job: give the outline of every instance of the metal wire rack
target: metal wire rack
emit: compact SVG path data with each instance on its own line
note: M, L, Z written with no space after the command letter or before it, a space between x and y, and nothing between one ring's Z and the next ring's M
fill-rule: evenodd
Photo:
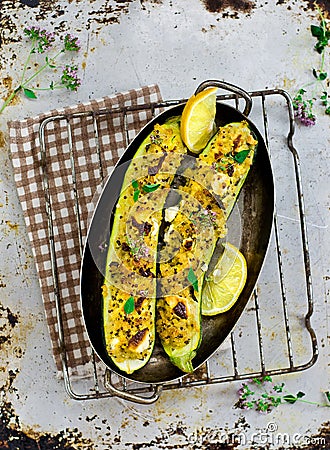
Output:
M73 378L66 362L66 337L63 329L61 299L57 288L55 293L58 328L65 388L69 396L77 400L83 400L116 396L139 403L149 404L157 400L162 390L196 387L229 382L267 375L278 375L305 370L316 362L318 355L317 338L311 324L313 309L312 279L309 254L301 172L298 152L293 145L294 127L294 115L290 97L284 90L262 90L249 93L253 100L253 107L250 118L258 127L268 147L273 168L277 201L274 219L273 233L266 261L257 286L241 318L223 345L206 363L192 374L183 377L176 381L158 386L130 382L112 373L99 362L93 353L90 362L92 378L80 381ZM125 118L132 109L142 111L151 110L154 114L162 109L179 103L185 100L169 100L161 103L116 109L116 113L122 115L127 144L130 140ZM40 138L42 158L47 155L47 144L44 138L45 122L63 120L63 116L53 117L43 122L40 127ZM94 123L104 114L112 114L111 110L74 114L69 117L77 119L88 116ZM236 94L218 95L218 101L230 102L239 107L240 99ZM50 239L52 247L54 286L57 282L56 254L54 239ZM52 204L48 201L47 208L48 217L52 218ZM79 211L79 200L74 184L72 188L77 202L77 211ZM79 228L79 243L84 242ZM95 139L97 143L98 136L95 130ZM69 136L71 131L67 120Z

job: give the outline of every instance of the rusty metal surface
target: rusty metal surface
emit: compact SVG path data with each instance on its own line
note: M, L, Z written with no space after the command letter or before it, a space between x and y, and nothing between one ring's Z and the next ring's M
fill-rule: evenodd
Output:
M32 256L13 180L6 135L6 120L29 115L154 82L158 83L165 99L188 97L202 79L222 77L249 90L271 87L284 88L292 92L306 81L306 73L315 63L317 56L307 50L313 45L308 33L311 21L316 21L317 13L312 1L280 0L276 2L256 1L213 1L191 0L188 7L185 1L150 0L136 1L92 0L87 1L3 0L1 4L0 55L0 94L2 98L15 86L24 63L26 44L21 38L23 26L37 24L63 32L69 30L80 37L83 47L80 58L83 85L79 91L71 94L59 92L43 95L35 102L20 98L0 116L0 334L1 365L0 370L1 402L0 448L46 449L51 448L121 449L202 448L210 449L231 448L329 448L329 409L307 404L284 405L267 415L236 409L238 383L164 392L160 401L151 406L138 406L113 398L80 403L66 397L62 380L57 379ZM318 124L312 129L298 128L295 145L300 150L314 287L315 309L313 323L320 345L320 356L316 364L307 371L280 378L291 392L304 391L308 400L322 402L324 393L329 387L326 301L329 294L329 244L328 240L329 206L328 172L329 119L320 112ZM280 141L284 133L280 126L274 129L272 139ZM269 335L276 334L276 318L269 318ZM284 169L277 183L285 191L286 174ZM324 0L316 2L325 12L329 12L329 1ZM290 220L290 210L285 212L283 220ZM248 321L242 321L240 328L250 327ZM84 391L84 379L79 384ZM294 263L291 274L295 276Z

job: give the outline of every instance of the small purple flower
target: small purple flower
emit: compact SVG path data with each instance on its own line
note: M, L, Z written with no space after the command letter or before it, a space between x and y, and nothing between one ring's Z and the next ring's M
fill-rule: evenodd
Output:
M297 94L293 100L293 105L295 118L301 122L305 126L311 126L315 125L316 121L316 116L314 115L312 110L313 106L313 99L305 100L303 97L306 91L302 89L297 92Z
M311 126L315 125L316 121L316 117L315 116L308 107L305 102L301 102L303 103L297 103L295 106L295 116L303 125L307 126Z
M33 50L33 52L43 53L47 50L52 47L53 42L55 41L55 37L54 33L49 32L44 29L39 28L39 27L32 26L24 29L24 32L34 44L38 44L37 45Z
M76 37L70 34L66 34L64 38L64 49L67 51L79 51L81 47L80 42L78 39L78 37Z
M138 291L138 294L143 297L148 297L149 293L148 294L148 290L142 290Z
M245 391L243 384L241 387L237 392L237 393L240 397Z
M309 116L305 117L303 116L304 117L300 117L300 121L303 125L308 126L314 126L316 122L316 118L314 116L308 117Z
M62 84L68 89L74 91L76 91L81 84L81 81L78 76L77 71L78 70L77 66L74 66L66 65L63 70L63 71L61 79Z
M190 214L190 218L193 224L197 227L204 226L208 226L212 225L216 229L217 214L215 211L208 209L203 209L201 210Z
M147 259L150 255L150 250L148 246L144 243L144 240L142 236L136 240L128 240L128 244L130 248L130 250L133 256L137 259L142 259L140 258Z

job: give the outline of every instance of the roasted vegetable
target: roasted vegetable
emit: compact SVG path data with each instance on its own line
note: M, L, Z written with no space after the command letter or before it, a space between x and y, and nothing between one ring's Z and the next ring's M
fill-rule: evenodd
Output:
M180 187L181 191L178 205L169 207L167 226L164 231L162 257L158 269L160 279L159 296L157 303L157 313L156 330L159 335L164 349L172 362L185 372L193 371L192 362L201 339L201 296L204 277L219 237L224 237L226 233L226 219L230 213L249 170L257 142L253 137L246 122L228 124L220 129L209 144L192 165L188 166L180 176L185 180Z
M162 125L157 125L140 147L127 169L115 211L109 246L103 290L103 330L107 352L119 369L129 374L145 365L151 356L155 339L155 325L164 349L173 363L186 373L193 370L192 362L201 339L201 296L204 277L218 238L226 235L226 222L252 162L256 142L245 122L230 124L221 128L198 158L192 157L187 165L186 150L180 138L179 118L175 117ZM175 201L169 188L175 189ZM156 296L157 300L157 318L156 313Z
M190 179L183 189L188 189L182 191L177 213L168 226L165 232L165 245L162 251L162 261L159 265L159 297L157 301L157 313L156 330L159 335L164 349L173 363L186 373L193 370L191 362L199 345L201 334L200 309L201 291L204 271L208 267L205 263L211 258L216 236L214 228L214 214L218 214L218 222L225 224L223 211L216 204L208 203L205 208L203 204L196 201L198 194L202 194L202 186Z
M153 131L142 144L127 169L115 211L109 246L103 290L103 329L107 353L119 369L129 374L145 365L149 359L153 350L155 335L156 264L159 226L162 218L162 206L165 201L169 187L185 150L180 137L178 118L174 118L161 125L156 125Z
M235 203L239 193L244 183L250 168L252 164L257 144L257 141L247 123L243 121L228 124L220 128L216 134L211 140L203 153L198 156L201 163L199 169L201 176L205 175L203 179L206 186L214 196L220 198L227 217L229 216Z

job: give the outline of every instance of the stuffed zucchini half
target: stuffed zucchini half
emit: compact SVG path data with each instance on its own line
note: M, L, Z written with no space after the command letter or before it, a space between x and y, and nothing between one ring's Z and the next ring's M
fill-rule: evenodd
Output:
M154 346L155 336L156 269L158 237L162 216L162 209L175 173L186 150L181 140L178 117L174 117L162 125L155 125L154 129L141 145L127 169L115 211L108 250L105 277L102 290L103 304L103 329L106 348L109 357L120 370L130 374L145 365L150 357Z
M204 278L218 239L226 235L226 221L232 209L251 166L257 142L253 136L247 122L232 123L220 128L208 145L191 166L186 168L180 176L180 193L177 205L171 205L165 212L166 227L162 238L163 246L158 269L160 279L158 289L156 329L165 351L173 363L185 372L193 371L192 361L200 344L202 332L201 327L201 297Z
M200 166L199 170L207 187L215 197L220 198L227 218L229 217L241 189L245 181L253 161L254 156L257 146L257 140L246 121L231 123L219 128L218 132L211 140L204 151L199 156Z

